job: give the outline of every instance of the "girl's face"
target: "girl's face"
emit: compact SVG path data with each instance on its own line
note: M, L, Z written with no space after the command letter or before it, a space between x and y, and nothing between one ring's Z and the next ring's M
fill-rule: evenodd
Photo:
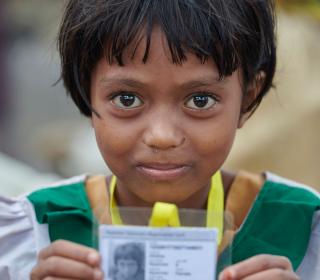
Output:
M132 61L131 56L133 50L129 48L124 57L125 66L120 66L116 63L108 64L105 58L99 61L92 75L91 86L91 104L102 117L92 116L92 123L100 151L110 169L117 177L117 197L119 205L132 206L149 206L158 201L175 203L182 207L193 207L198 208L204 206L210 183L210 177L222 166L230 151L237 129L245 121L241 114L242 95L241 76L239 71L221 81L218 78L218 71L212 59L202 64L195 55L187 52L187 60L181 65L172 64L168 46L162 32L155 29L152 35L149 57L146 63L141 63L145 50L145 41L140 44Z
M117 262L116 266L117 270L117 279L126 280L130 280L134 279L134 278L138 272L139 266L136 260L130 259L119 259Z

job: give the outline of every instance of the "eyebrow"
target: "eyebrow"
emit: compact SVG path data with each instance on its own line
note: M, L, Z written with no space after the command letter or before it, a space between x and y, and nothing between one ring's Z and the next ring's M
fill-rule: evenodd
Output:
M144 87L144 83L134 79L126 78L109 78L103 77L100 81L100 83L108 85L109 84L115 83L122 84L133 88L137 88L140 89Z
M215 85L222 86L230 79L227 77L223 79L219 79L218 77L204 77L206 78L201 78L185 82L179 85L179 87L187 89L192 89L202 87ZM146 84L142 82L135 79L129 78L109 78L103 77L100 81L100 83L107 85L114 83L122 84L127 86L130 87L140 89L144 87Z
M217 77L212 78L210 77L205 77L207 78L202 78L189 81L181 84L182 89L183 88L190 89L202 87L215 85L222 86L230 79L228 78L220 79Z

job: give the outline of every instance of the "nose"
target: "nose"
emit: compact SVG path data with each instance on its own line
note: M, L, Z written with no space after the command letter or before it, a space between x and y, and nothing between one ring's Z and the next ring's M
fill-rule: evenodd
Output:
M185 139L184 135L181 128L178 124L175 117L172 113L166 112L154 114L150 117L150 120L144 132L143 139L144 144L153 149L158 150L166 150L178 147L184 143Z

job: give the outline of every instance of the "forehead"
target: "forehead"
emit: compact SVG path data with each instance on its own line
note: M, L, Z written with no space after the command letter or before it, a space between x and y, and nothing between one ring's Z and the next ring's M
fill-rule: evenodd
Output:
M173 62L171 52L166 37L160 28L155 27L152 32L151 35L150 45L148 49L148 58L144 61L147 48L147 39L144 37L140 40L138 44L132 44L127 47L123 54L123 65L119 65L115 59L111 64L104 58L100 59L94 72L92 73L96 76L99 76L99 81L112 80L120 77L123 78L129 77L136 78L142 81L147 81L148 79L165 80L178 84L180 84L191 78L207 78L213 81L219 81L219 72L213 58L208 58L207 60L203 61L193 53L186 51L186 59L179 64Z
M172 50L169 46L167 37L166 36L159 26L155 25L153 28L148 42L148 37L147 33L142 29L136 37L137 39L133 41L125 48L123 60L125 65L131 62L140 63L151 64L155 62L159 62L159 60L163 60L165 57L167 61L173 64L182 64L180 63L173 62L173 57ZM190 52L187 52L187 55L190 56ZM201 60L197 58L197 60Z

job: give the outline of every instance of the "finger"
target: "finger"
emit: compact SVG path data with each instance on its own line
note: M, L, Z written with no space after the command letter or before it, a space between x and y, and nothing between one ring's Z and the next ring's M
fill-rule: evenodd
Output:
M76 279L66 278L62 278L58 277L60 278L54 277L47 277L42 280L74 280Z
M48 277L47 277L42 280L74 280L76 279L66 278L62 278L58 277L60 278L54 277L50 277L52 276Z
M266 270L250 276L244 278L241 280L263 280L267 279L278 280L299 280L299 278L294 272L286 270L275 268L277 269L272 269Z
M53 277L49 276L51 277L47 277L42 280L73 280L75 279L67 278Z
M53 277L49 276L51 277L47 277L43 279L40 280L77 280L72 278L67 278Z
M85 263L61 257L53 256L41 261L40 261L38 265L32 270L31 277L32 280L42 279L50 277L62 278L85 279L90 279L99 280L103 278L103 272L98 268L93 268Z
M286 257L270 255L258 255L241 262L240 262L225 269L221 274L219 278L221 280L226 280L241 279L247 276L266 270L270 269L277 268L288 271L292 271L292 266L290 262Z
M101 260L99 253L95 250L91 248L65 240L59 240L54 242L46 248L40 251L39 256L39 260L44 260L52 256L59 256L83 262L95 267L99 265Z

